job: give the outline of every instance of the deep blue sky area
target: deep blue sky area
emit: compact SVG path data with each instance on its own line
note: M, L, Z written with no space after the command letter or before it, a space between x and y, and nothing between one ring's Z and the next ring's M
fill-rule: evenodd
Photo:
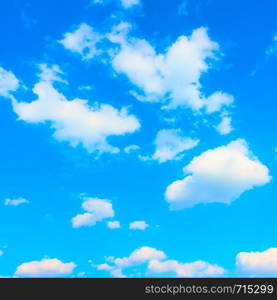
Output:
M91 0L61 0L57 1L11 0L0 3L0 211L0 276L118 277L114 272L119 270L127 277L159 276L203 277L210 276L234 277L239 276L277 276L276 162L277 66L277 2L273 0L225 0L141 0L129 7L124 6L124 0L109 0L95 3ZM77 98L87 100L87 108L106 103L119 111L123 106L141 124L139 129L104 136L108 143L119 149L119 153L98 150L104 130L99 130L97 142L90 147L79 142L92 132L73 115L57 102L42 107L40 111L32 111L28 117L16 109L18 102L29 104L38 97L32 89L40 81L64 95L69 102ZM163 83L165 92L159 94L155 103L138 100L130 91L152 97L144 86L156 77L147 75L147 68L153 60L158 71L166 75L171 66L167 63L159 69L159 56L164 57L180 36L190 37L193 31L202 27L207 28L207 39L218 44L213 57L206 57L204 46L199 43L201 54L197 59L208 66L206 71L199 69L199 78L194 79L189 63L193 64L196 48L189 54L184 50L176 60L186 59L188 67L165 76ZM173 109L164 109L164 103L173 99L169 94L186 77L201 94L203 101L216 91L231 95L233 103L211 114L191 109L183 96L184 105ZM84 58L84 52L65 46L66 33L74 33L84 23L102 38L96 46L98 53L89 59ZM196 146L180 150L165 161L156 159L154 153L158 151L157 136L163 130L178 131L176 139L185 143L185 139L200 140ZM100 217L96 222L74 227L74 216L86 213L81 204L94 199L104 200L112 205L115 216ZM194 183L185 185L181 199L184 206L180 209L172 209L165 191L172 183L189 175L193 176ZM127 57L118 68L113 59L128 45L147 60L145 70L140 62L132 76L129 72L136 63ZM223 146L227 146L208 162L211 166L207 174L202 173L202 161L188 175L182 170L194 159ZM120 22L127 22L131 27L122 44L112 42L107 37ZM41 64L58 66L63 73L56 72L67 84L58 80L45 80L39 76ZM130 254L141 246L162 251L168 256L160 259L154 255L135 260ZM77 144L72 144L72 138L57 139L54 132L69 125L71 131L77 130L82 136ZM210 273L205 269L189 272L184 264L201 261L225 270ZM260 270L236 256L242 252L259 252L261 263ZM151 269L150 264L157 258L162 264L169 260L175 260L179 267L165 267L164 272ZM7 81L4 77L4 71L14 75L18 81L17 88L4 92ZM226 116L232 119L232 128L226 133L218 132L215 127ZM155 54L149 54L134 43L143 40L154 49ZM227 153L231 142L239 143L247 153L240 149L229 157ZM103 121L110 132L118 125L109 117ZM131 229L130 224L135 221L145 222L146 228ZM165 137L163 150L175 152L174 147ZM120 265L115 259L106 257L122 258L129 257L128 266ZM112 229L107 226L109 221L120 221L120 228ZM58 259L61 266L47 267L51 259ZM123 150L130 145L140 146L129 153ZM103 270L98 266L106 262L111 268ZM92 219L100 212L87 210ZM216 170L226 163L227 167L216 174ZM28 268L21 264L37 262ZM38 264L44 260L45 264L37 271ZM75 39L80 48L84 41ZM11 202L24 198L22 203Z

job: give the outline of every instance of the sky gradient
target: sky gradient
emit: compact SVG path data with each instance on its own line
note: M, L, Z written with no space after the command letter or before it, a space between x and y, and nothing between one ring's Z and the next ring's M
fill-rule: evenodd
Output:
M77 0L59 1L11 0L0 4L0 128L1 132L0 205L0 276L19 277L208 277L277 276L276 160L277 62L277 3L273 0L258 1L182 0Z

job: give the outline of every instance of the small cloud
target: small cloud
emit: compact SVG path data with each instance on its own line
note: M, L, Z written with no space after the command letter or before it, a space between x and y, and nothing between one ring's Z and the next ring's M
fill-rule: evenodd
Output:
M225 273L225 269L215 264L211 264L205 261L200 261L202 260L186 263L182 263L175 260L166 260L167 256L164 252L153 247L143 246L133 251L129 256L120 258L110 257L108 261L106 258L106 263L96 266L98 270L106 271L110 273L112 277L128 277L122 272L126 269L134 267L141 266L147 264L147 273L158 274L167 274L169 273L174 274L175 277L216 277Z
M222 135L226 135L233 131L233 128L231 124L232 122L232 118L228 116L223 116L221 122L215 127L218 132Z
M151 273L161 274L164 273L173 273L177 277L189 277L191 278L196 277L200 278L207 277L217 277L225 273L225 270L221 267L217 265L211 264L205 261L197 261L189 263L181 263L175 260L165 260L167 261L151 260L148 266L148 271Z
M144 230L150 226L144 221L135 221L131 223L130 222L129 228L133 230Z
M49 83L57 82L61 82L67 84L67 81L61 77L64 73L60 68L58 65L50 65L43 63L38 65L40 71L38 75L41 81Z
M130 145L124 148L124 152L128 154L134 152L138 151L140 148L140 146L136 145Z
M82 85L78 87L78 90L81 91L89 91L93 90L93 86L89 85Z
M156 147L155 153L152 155L152 159L156 160L161 163L171 160L175 160L179 159L183 157L182 153L187 150L191 149L198 145L199 140L188 137L184 137L180 129L167 129L165 130L161 130L158 132L154 143Z
M9 206L18 206L25 203L26 204L30 203L28 202L30 201L25 198L20 198L12 199L8 198L4 200L4 205Z
M277 36L276 34L273 38L273 42L271 46L266 50L266 55L270 56L274 56L277 55Z
M140 4L140 0L119 0L120 3L124 9L129 9ZM94 5L95 4L99 4L102 5L106 4L111 1L105 0L93 0Z
M109 221L107 224L108 228L113 229L119 229L121 226L119 221Z

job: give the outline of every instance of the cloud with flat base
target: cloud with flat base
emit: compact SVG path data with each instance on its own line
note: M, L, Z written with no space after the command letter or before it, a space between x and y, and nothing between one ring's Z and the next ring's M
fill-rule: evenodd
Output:
M170 205L170 209L180 209L192 207L200 203L213 203L215 202L229 204L241 196L245 192L255 187L262 186L271 181L268 168L264 165L251 153L245 140L239 139L229 143L228 145L209 150L194 158L183 170L186 175L183 179L175 181L167 187L165 195L166 200Z

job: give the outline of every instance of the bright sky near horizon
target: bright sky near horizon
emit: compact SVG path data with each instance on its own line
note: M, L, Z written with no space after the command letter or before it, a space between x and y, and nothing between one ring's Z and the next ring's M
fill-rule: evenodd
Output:
M273 0L258 1L184 0L63 0L57 1L11 0L0 3L0 128L1 132L0 205L0 276L17 277L260 277L277 275L276 209L277 143L276 135L277 89L277 3Z

